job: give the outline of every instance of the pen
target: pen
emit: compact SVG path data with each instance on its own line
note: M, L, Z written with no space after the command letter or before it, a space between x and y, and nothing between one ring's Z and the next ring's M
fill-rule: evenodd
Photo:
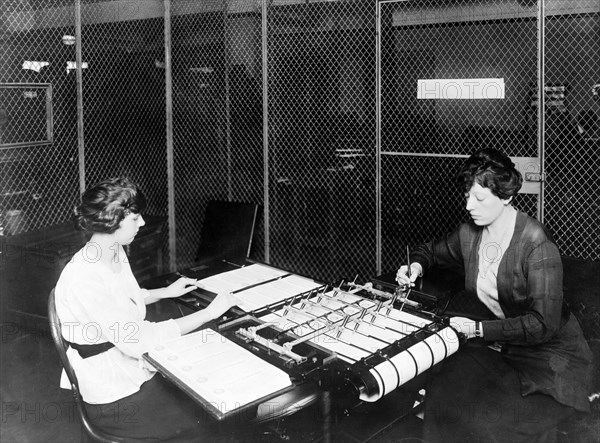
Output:
M407 270L407 275L410 281L411 273L410 259L409 255L410 255L409 245L407 245L406 250ZM410 295L411 289L411 284L410 282L407 286L408 290L404 296L404 300L400 308L400 311L402 311L407 301L408 303L408 296Z
M406 250L407 268L407 275L410 280L411 274L411 270L409 254L409 247L407 244Z

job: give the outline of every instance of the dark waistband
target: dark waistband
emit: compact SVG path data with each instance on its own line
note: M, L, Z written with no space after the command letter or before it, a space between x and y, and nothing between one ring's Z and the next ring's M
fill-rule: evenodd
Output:
M67 342L73 349L77 350L81 357L84 359L97 355L106 351L116 346L110 342L106 342L95 344L84 345L68 342Z

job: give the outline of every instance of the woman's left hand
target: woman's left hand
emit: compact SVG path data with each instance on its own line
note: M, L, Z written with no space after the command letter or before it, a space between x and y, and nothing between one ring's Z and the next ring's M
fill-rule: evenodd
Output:
M476 325L476 321L468 318L462 317L451 317L449 321L451 326L457 331L465 335L467 339L474 338L475 336Z

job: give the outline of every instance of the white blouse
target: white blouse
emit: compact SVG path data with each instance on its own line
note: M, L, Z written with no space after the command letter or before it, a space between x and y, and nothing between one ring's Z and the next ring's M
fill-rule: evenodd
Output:
M505 252L508 248L514 232L516 221L516 211L509 222L507 230L499 243L495 241L488 240L484 233L482 237L478 252L479 258L477 285L477 295L481 302L485 304L496 317L503 320L505 316L498 299L497 276L500 263Z
M155 370L142 359L142 355L158 343L182 335L174 319L156 323L145 320L146 310L144 299L150 292L140 288L132 272L124 250L120 248L118 256L122 264L121 271L116 274L97 260L98 247L90 242L74 255L62 272L55 289L57 315L61 322L63 336L67 341L79 344L97 344L109 341L114 343L114 347L100 354L83 359L76 350L69 348L67 354L77 376L82 397L86 402L94 404L110 403L137 392L142 384L155 374ZM70 385L64 369L59 386L69 389Z

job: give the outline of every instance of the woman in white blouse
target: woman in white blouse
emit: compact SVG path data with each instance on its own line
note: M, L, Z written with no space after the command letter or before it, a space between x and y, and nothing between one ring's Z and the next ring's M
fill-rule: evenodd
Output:
M219 294L207 308L179 318L158 322L146 321L146 305L167 298L178 297L196 288L198 284L195 279L181 278L167 287L151 290L141 289L133 275L123 247L133 241L139 229L145 223L141 214L146 206L146 198L134 183L123 177L102 182L85 191L75 212L78 227L91 233L90 239L65 267L56 285L56 308L62 327L62 335L71 345L67 353L78 379L81 393L91 419L109 432L126 437L165 440L195 440L211 433L213 424L187 397L159 377L155 377L155 369L148 365L141 356L158 343L187 333L220 316L237 303L235 296L228 293ZM68 389L70 385L63 370L60 387Z

